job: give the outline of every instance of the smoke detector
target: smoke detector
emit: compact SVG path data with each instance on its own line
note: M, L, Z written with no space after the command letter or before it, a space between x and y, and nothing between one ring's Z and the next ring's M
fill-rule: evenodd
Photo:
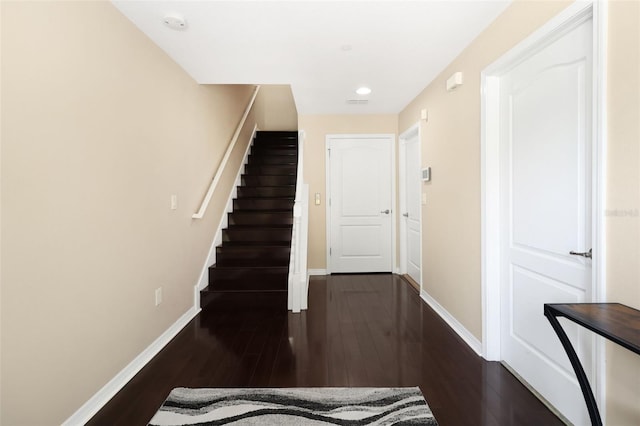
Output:
M181 16L173 14L169 14L171 15L166 15L163 19L163 24L167 27L174 30L181 31L186 30L187 26L185 19Z

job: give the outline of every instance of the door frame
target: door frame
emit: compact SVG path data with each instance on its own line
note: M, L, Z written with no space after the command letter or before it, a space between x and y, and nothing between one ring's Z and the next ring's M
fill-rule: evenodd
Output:
M586 1L572 4L481 72L481 262L482 326L483 331L482 352L484 358L491 361L501 361L501 250L500 183L499 80L501 75L507 72L525 58L551 41L578 20L591 17L593 26L592 149L592 244L595 255L592 261L592 302L606 301L606 252L604 220L606 162L606 29L607 15L606 2ZM605 348L602 339L594 339L593 352L594 366L592 387L599 406L605 410ZM540 321L545 320L540 306ZM604 419L606 414L600 411Z
M388 140L392 148L392 154L390 159L392 180L391 185L391 209L390 218L391 222L392 264L392 273L397 272L396 221L396 164L395 166L396 151L395 134L327 134L325 138L325 174L326 178L325 183L325 205L326 227L325 231L326 243L326 273L331 275L332 269L330 252L331 240L331 207L330 203L331 177L331 167L329 149L332 142L336 142L347 139L375 139Z
M399 168L398 172L399 186L399 194L398 209L401 210L406 201L406 188L404 179L402 178L406 165L406 155L403 146L410 137L417 134L418 144L418 148L419 164L421 168L422 158L421 133L420 122L417 122L402 133L399 137L399 142L398 146L399 152ZM407 268L406 231L406 224L398 214L399 224L399 274L407 274ZM418 284L422 290L422 246L423 224L422 217L423 211L421 202L419 202L419 209L420 237L421 241L420 248L420 275Z

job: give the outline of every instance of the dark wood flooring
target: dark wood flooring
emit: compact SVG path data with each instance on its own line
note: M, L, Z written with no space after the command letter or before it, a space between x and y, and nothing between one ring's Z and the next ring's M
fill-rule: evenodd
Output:
M440 425L550 425L563 424L551 412L499 363L485 361L474 353L418 295L412 287L397 275L337 275L312 278L309 291L309 310L299 314L263 311L241 312L202 312L87 424L94 425L143 425L147 423L173 387L222 387L419 386Z

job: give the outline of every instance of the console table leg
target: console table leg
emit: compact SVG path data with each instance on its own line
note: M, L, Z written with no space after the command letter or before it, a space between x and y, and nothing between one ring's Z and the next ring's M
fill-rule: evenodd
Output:
M602 422L595 399L586 375L579 359L568 337L562 328L556 317L545 308L544 313L558 337L564 349L568 356L575 373L585 399L592 426L602 426Z

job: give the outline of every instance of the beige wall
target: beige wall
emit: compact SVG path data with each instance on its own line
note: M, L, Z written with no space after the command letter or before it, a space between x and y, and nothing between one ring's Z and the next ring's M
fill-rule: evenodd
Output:
M248 86L199 86L108 2L2 2L2 49L1 284L2 425L49 425L62 423L193 305L193 291L224 207L240 159L235 154L204 219L196 222L190 216L196 211L253 89ZM154 289L163 287L163 304L154 307ZM171 193L178 196L178 210L172 211L169 207Z
M621 2L617 1L609 3L608 42L608 96L607 111L608 115L607 202L606 228L607 238L607 300L614 302L621 302L640 309L640 207L640 2L634 1ZM611 343L607 352L607 414L608 425L640 425L640 357ZM631 212L630 216L623 212Z
M564 8L569 2L536 2L516 1L399 114L399 132L403 132L418 120L421 108L429 109L429 121L421 124L422 138L422 166L432 166L433 180L422 187L428 202L423 211L423 287L481 341L482 335L480 264L480 71ZM610 2L609 37L608 95L609 135L608 148L607 209L637 212L640 207L640 68L640 16L638 1ZM610 216L607 220L607 299L640 308L640 218L635 213L631 216ZM614 425L640 424L640 358L626 351L611 346L608 351L607 402L608 423ZM456 70L464 73L464 85L451 94L445 91L445 80ZM460 256L460 247L464 247L465 255Z
M290 85L262 85L258 96L256 100L256 107L259 111L256 116L260 130L294 131L298 129L298 115Z
M397 114L387 115L300 115L298 127L305 133L304 146L304 182L309 184L309 232L308 269L326 269L326 204L325 141L328 134L395 134L397 143ZM321 193L322 205L314 205L314 199L315 193Z

